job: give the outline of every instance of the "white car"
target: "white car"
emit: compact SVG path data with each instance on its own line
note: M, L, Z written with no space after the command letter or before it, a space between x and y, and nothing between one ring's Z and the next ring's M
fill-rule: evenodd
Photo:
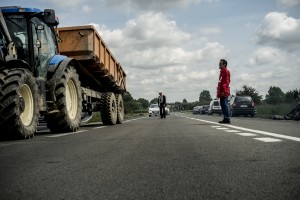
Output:
M154 116L159 116L159 108L157 104L151 104L148 109L149 115L149 117Z
M222 114L222 110L220 104L220 100L216 99L215 99L211 101L208 109L208 114L210 115L214 115L212 114L216 113L220 115Z
M170 115L170 111L168 107L165 107L165 109L166 115Z

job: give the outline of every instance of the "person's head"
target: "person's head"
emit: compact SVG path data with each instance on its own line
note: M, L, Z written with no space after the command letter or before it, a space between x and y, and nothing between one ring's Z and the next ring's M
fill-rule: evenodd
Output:
M159 92L160 97L162 94L162 92Z
M221 59L219 63L219 68L221 69L225 67L227 67L227 61L225 59Z

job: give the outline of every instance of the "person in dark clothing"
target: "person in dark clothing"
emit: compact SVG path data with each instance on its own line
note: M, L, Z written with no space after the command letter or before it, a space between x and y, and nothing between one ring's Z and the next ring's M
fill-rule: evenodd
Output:
M163 92L159 92L158 103L159 108L160 112L161 119L162 118L166 118L166 114L165 110L166 104L166 96L161 93Z
M219 63L219 67L220 71L219 80L217 90L217 98L220 98L220 102L222 110L224 117L222 121L219 121L219 123L230 123L229 111L228 98L230 94L230 86L229 88L230 80L230 72L227 68L227 62L225 59L221 59Z

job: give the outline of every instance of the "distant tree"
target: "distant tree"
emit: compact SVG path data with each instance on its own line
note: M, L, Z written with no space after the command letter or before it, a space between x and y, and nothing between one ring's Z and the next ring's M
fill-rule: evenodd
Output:
M157 104L158 100L157 96L156 98L155 98L150 101L150 104Z
M183 103L187 103L187 100L185 99L183 99Z
M133 99L133 98L129 92L128 91L124 93L123 98L124 106L124 110L125 114L128 113L132 113L137 110L140 110L141 104L141 103Z
M133 101L134 100L130 93L128 92L129 91L125 92L123 96L123 100L124 102Z
M204 105L209 104L212 99L209 91L208 90L204 90L200 93L199 100L199 104Z
M284 101L285 97L285 95L280 88L275 86L271 86L268 91L268 94L266 94L266 102L270 104L275 104L282 103Z
M243 85L241 90L236 90L236 96L250 96L256 104L261 104L262 100L262 95L258 95L260 94L256 91L256 89L246 85Z
M296 102L300 100L300 90L299 90L296 89L292 91L288 91L285 95L285 101L289 103Z
M149 101L143 98L139 98L137 101L141 103L142 108L148 108L149 106Z

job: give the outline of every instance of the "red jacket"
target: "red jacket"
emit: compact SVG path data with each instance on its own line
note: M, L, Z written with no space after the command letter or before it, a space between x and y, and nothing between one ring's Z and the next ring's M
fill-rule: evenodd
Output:
M229 88L230 80L230 73L226 66L225 68L221 69L220 72L218 85L217 90L217 97L219 98L223 96L224 97L226 97L230 95L230 86Z

